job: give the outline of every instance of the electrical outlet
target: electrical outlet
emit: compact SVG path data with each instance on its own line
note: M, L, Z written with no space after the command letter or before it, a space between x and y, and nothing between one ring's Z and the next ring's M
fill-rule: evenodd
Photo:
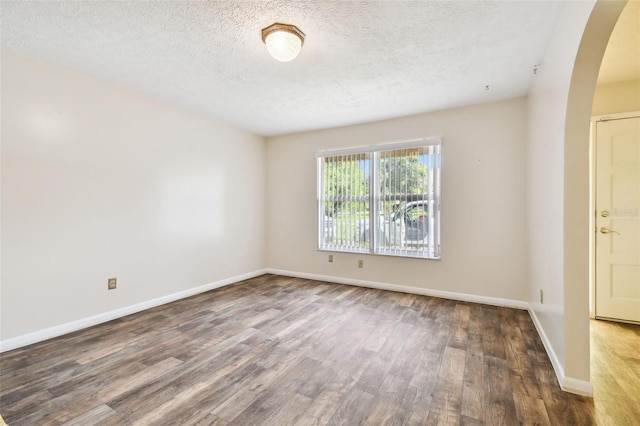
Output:
M358 268L363 268L364 265L364 261L362 260L358 260Z
M111 290L116 289L117 285L117 279L115 278L109 278L108 281L108 290Z
M543 291L544 290L540 289L540 302L541 304L545 303L543 301Z
M333 262L333 256L331 253L328 257L328 262L331 263Z

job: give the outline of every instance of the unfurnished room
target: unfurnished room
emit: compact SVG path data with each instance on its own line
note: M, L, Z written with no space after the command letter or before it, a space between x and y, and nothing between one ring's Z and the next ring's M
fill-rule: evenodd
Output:
M0 425L638 425L640 410L640 0L514 1L413 0L23 1L0 1L0 186Z

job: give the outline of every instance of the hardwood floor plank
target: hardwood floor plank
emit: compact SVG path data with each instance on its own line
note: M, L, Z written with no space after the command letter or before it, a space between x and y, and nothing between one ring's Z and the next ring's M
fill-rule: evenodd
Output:
M277 423L273 418L283 411L283 409L292 398L296 398L299 400L311 401L309 398L296 394L287 389L283 389L276 392L265 392L230 422L234 424L251 425L260 424L267 421ZM303 409L300 413L296 412L294 417L291 421L293 422L304 410ZM305 409L309 405L305 403ZM289 413L282 413L284 415Z
M470 319L468 329L468 334L482 335L483 331L484 320L483 313L483 305L475 304L469 304L469 317Z
M262 371L251 379L250 382L240 388L226 399L221 398L218 405L212 410L212 414L223 420L230 421L236 417L245 410L270 388L272 384L283 372L271 369L262 369Z
M462 304L456 304L453 314L453 319L447 344L448 347L463 349L467 349L468 330L470 314L470 310L469 306Z
M121 363L114 370L102 370L86 376L78 380L73 382L76 386L66 384L56 387L55 391L49 390L55 397L51 399L14 415L6 414L7 419L7 423L38 424L54 420L65 410L72 406L76 400L84 395L91 394L97 389L102 389L108 387L120 379L134 374L146 368L144 365L134 362L129 364Z
M427 420L427 424L456 424L460 422L462 396L464 371L466 355L466 351L446 346L438 376L438 380Z
M484 391L485 403L484 410L486 423L508 425L517 424L517 420L513 395L510 379L508 364L506 360L492 356L484 356L484 372L485 382Z
M365 343L364 348L366 350L377 353L382 347L389 337L392 331L393 327L393 323L388 321L380 321L380 325L375 328Z
M375 396L371 394L354 387L347 392L346 397L342 400L333 416L329 420L328 425L350 425L361 424L363 420L366 416L370 406Z
M203 382L215 384L217 380L223 377L235 368L233 364L240 360L248 362L250 357L244 357L252 348L245 345L238 345L223 352L209 355L202 354L183 364L183 368L174 375L163 377L133 392L126 392L106 403L119 413L114 417L120 423L130 423L147 413L153 413L156 409L182 393L188 393L190 388L198 386L201 390Z
M180 425L194 423L199 423L204 415L213 414L213 410L217 408L220 404L251 384L256 376L264 372L264 369L253 363L248 363L232 373L226 376L223 380L219 380L209 386L206 391L201 393L170 412L162 421L168 424L173 424ZM227 421L216 416L216 421Z
M216 416L209 416L202 419L202 420L195 424L195 426L228 426L230 423L222 419L216 418L214 417ZM185 425L183 426L189 426L189 423L185 423Z
M294 425L312 403L312 399L296 393L291 394L287 395L286 401L279 410L269 417L264 420L260 419L260 423L265 426L277 426Z
M27 396L23 398L15 400L10 404L4 399L0 399L0 407L2 408L1 413L6 417L12 415L16 415L23 412L33 411L42 404L54 398L54 397L48 390L44 389L44 390L35 391L32 393L26 393Z
M503 318L504 320L501 326L506 357L509 362L509 371L511 379L511 383L514 393L525 396L530 396L536 399L542 398L535 377L535 371L525 345L518 322L514 311L503 311Z
M418 320L414 326L410 330L409 335L401 351L396 357L389 371L389 373L402 378L407 381L411 380L418 365L416 361L420 356L429 338L429 329L423 323L423 321Z
M367 369L361 376L355 386L362 390L371 394L376 394L383 381L391 367L396 357L402 349L402 345L406 339L410 326L396 321L392 327L392 331L378 353L367 350L372 359Z
M57 421L64 422L77 417L82 417L82 412L89 412L97 407L102 406L101 402L110 400L123 393L137 389L149 382L173 371L183 362L173 358L168 358L153 366L148 367L132 375L126 376L114 382L107 386L101 386L95 392L90 394L85 397L79 397L72 404L64 406L58 413L52 411L52 415ZM70 394L77 394L75 392Z
M142 424L155 423L160 417L163 421L169 421L174 418L179 420L184 413L190 414L193 410L206 409L211 412L212 403L217 406L217 401L226 399L237 390L235 386L241 386L245 383L238 384L238 382L252 380L262 369L253 363L258 356L272 346L272 342L265 342L264 344L228 358L219 368L212 368L212 363L208 362L180 376L178 380L169 384L171 398L166 398L167 393L159 393L164 397L159 401L165 401L157 406L144 417L138 418L130 415L124 418L128 421L135 417L135 423Z
M484 380L484 362L482 348L482 336L470 332L468 340L468 347L466 352L462 398L461 407L461 416L477 420L481 422L484 421L484 390L483 386Z
M408 387L407 381L391 374L387 374L370 407L367 415L361 424L382 425L402 424L399 418L404 417L399 411L401 407L403 399Z
M312 372L311 375L307 376L306 380L299 383L297 387L296 392L313 399L317 398L322 392L327 384L332 382L333 380L337 379L338 373L327 365L323 363L319 363Z
M0 413L9 425L79 424L96 425L167 424L191 425L266 424L278 425L375 424L400 425L448 424L477 425L483 424L620 425L634 424L640 416L638 400L640 381L640 327L601 322L592 322L592 379L595 391L595 400L562 392L544 348L527 311L287 277L264 275L0 355Z
M410 380L407 391L404 396L401 406L398 413L404 418L408 417L407 424L424 424L427 420L432 403L433 397L437 382L443 354L430 351L425 345L417 363L417 367L413 376Z
M517 394L517 392L514 396L517 417L518 419L518 424L529 425L529 424L536 425L551 425L543 399Z
M115 411L106 405L101 404L68 421L66 421L61 425L68 426L79 426L92 425L105 420L115 414ZM57 421L61 421L58 418Z
M506 358L503 338L502 337L501 322L502 318L500 314L499 308L485 306L483 309L483 329L482 333L483 339L483 354L496 358L504 359Z
M460 423L458 423L462 426L483 426L486 424L485 423L474 418L468 417L464 415L462 415L460 419Z
M176 394L173 397L162 404L149 411L143 416L130 423L134 426L139 426L153 424L161 424L164 420L173 411L178 409L185 404L191 399L207 391L207 389L215 379L209 379L195 384Z
M360 343L354 343L349 345L337 346L343 350L333 352L331 357L327 358L323 363L321 367L327 369L333 373L326 379L328 383L323 387L322 391L314 400L314 404L308 409L297 423L301 425L318 424L328 424L330 420L337 410L340 404L344 399L346 394L354 388L355 384L369 367L371 361L370 352L362 349L361 344L365 337L362 337Z
M322 392L315 398L314 397L313 402L299 418L295 425L300 426L327 425L329 421L336 411L339 405L344 399L346 394L353 386L354 380L346 382L333 382L324 387Z

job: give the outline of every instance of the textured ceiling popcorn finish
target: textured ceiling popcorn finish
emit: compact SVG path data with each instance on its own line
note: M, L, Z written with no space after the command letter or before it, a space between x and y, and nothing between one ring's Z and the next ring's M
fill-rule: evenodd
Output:
M233 126L266 136L353 124L526 95L534 77L533 70L546 48L564 3L555 1L274 1L102 1L2 2L0 7L2 46L27 55L46 59L204 114ZM279 63L269 55L261 39L261 29L276 22L296 25L307 35L300 56L290 63Z

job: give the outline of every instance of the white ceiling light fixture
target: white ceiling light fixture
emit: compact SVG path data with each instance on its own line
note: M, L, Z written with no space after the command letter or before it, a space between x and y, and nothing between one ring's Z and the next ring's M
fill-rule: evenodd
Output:
M292 25L275 23L263 29L262 30L262 39L272 57L281 62L288 62L296 58L299 53L304 42L305 34L298 28Z

